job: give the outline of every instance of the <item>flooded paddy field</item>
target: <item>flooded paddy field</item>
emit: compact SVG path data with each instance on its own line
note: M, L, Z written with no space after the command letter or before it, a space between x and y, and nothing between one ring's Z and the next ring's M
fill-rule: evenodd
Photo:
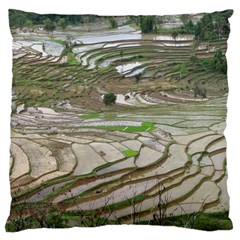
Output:
M13 88L10 174L13 212L21 205L27 204L29 212L34 207L49 203L62 212L64 217L69 220L71 226L81 225L76 219L77 214L99 214L100 218L116 223L125 223L150 222L158 214L160 203L164 204L166 217L202 212L207 213L228 211L229 207L226 186L227 178L225 130L227 93L228 89L226 75L208 70L203 72L202 66L189 61L193 53L200 58L206 59L212 57L218 49L224 54L227 48L225 39L195 43L193 34L179 34L175 38L170 34L144 34L135 26L125 24L113 30L107 29L103 23L96 32L74 27L65 31L57 30L51 37L44 30L36 34L19 32L13 35ZM104 95L111 92L116 95L115 105L104 106ZM205 95L198 94L204 89ZM71 52L64 53L70 47Z

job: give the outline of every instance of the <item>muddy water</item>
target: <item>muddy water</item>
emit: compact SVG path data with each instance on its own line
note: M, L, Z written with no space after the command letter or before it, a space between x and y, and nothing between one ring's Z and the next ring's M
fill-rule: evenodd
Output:
M146 35L148 34L143 34L142 35L140 31L136 31L129 33L113 32L115 33L109 32L107 32L99 34L88 34L83 36L79 36L75 39L84 43L82 44L90 44L102 42L120 41L123 40L142 40L140 39L147 40L153 40L170 41L174 41L174 40L170 34L168 35L162 35L154 34ZM180 35L175 39L178 41L189 41L193 40L193 35Z
M133 62L135 63L131 63L118 66L115 68L119 73L126 73L124 72L129 71L133 69L133 68L141 65L141 63L137 62Z
M102 42L118 41L125 40L134 40L141 39L141 35L140 31L135 31L137 32L129 33L119 33L113 34L115 33L105 34L100 34L96 35L96 33L82 36L76 37L76 40L83 42L85 44L97 43Z
M174 40L171 35L172 34L142 34L140 30L136 30L133 28L127 25L128 26L122 26L115 30L107 30L100 32L96 33L81 33L79 36L78 33L75 33L75 40L81 41L84 44L92 44L102 42L108 42L126 40L155 40L168 41L172 41ZM178 41L189 41L193 40L193 35L187 34L179 34L176 39Z
M144 68L140 68L135 70L131 73L126 75L126 77L129 77L134 76L143 72L146 68L147 67L142 67Z
M31 48L37 51L42 53L42 56L47 56L48 55L43 49L43 45L41 44L35 44L31 46Z

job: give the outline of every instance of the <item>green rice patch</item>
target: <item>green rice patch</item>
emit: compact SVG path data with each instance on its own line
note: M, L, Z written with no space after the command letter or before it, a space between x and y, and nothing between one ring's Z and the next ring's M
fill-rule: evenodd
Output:
M125 131L123 130L127 127L123 126L97 126L93 128L108 130L117 131Z
M98 70L103 71L108 71L110 69L107 67L101 67L103 68L98 68Z
M142 122L142 124L141 125L145 127L153 127L155 123L151 122Z
M127 157L132 157L137 156L139 152L135 151L134 151L131 149L127 149L123 151L123 154Z
M94 128L109 130L116 131L121 131L130 133L137 132L143 132L145 131L150 132L156 129L156 127L154 127L154 123L150 122L144 122L140 125L142 126L99 126Z
M76 55L77 54L71 52L67 54L68 59L68 63L72 65L77 65L82 63L79 62L75 59Z

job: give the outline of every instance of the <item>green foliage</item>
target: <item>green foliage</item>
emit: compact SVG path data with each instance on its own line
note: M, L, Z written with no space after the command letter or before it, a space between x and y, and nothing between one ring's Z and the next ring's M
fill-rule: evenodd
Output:
M198 95L204 98L208 97L207 96L206 94L207 92L203 85L199 84L196 84L194 88L193 87L194 95L196 98Z
M176 31L174 31L174 33L173 31L171 35L174 40L176 40L177 36L178 36L178 32Z
M139 73L135 75L135 79L137 84L138 84L141 78L142 74L140 73Z
M109 69L109 67L101 67L103 68L98 68L98 70L102 71L102 72L110 70Z
M110 17L112 18L109 18L109 21L112 29L114 29L118 27L118 23L116 19L114 17Z
M96 128L110 130L114 131L118 131L131 132L129 133L134 132L143 132L145 131L150 132L155 130L156 128L154 127L154 123L150 122L142 122L141 126L103 126L93 127Z
M123 54L123 50L121 50L120 52L121 62L122 60Z
M196 71L196 66L198 62L198 59L196 55L194 54L192 55L191 55L190 59L189 59L191 64L193 65L193 71Z
M45 204L47 203L41 203L36 206L37 205L26 203L24 204L20 204L15 206L14 209L16 212L16 217L8 219L7 223L5 227L6 231L9 232L17 232L26 229L43 228L62 228L67 226L67 221L62 218L62 212L51 204L52 203ZM30 211L31 213L30 215L26 215L26 210Z
M217 213L200 213L194 221L192 225L188 227L195 229L208 231L221 230L229 230L233 228L231 221L228 217L228 212L221 212ZM190 216L195 214L187 214L185 215L175 216L167 218L165 222L165 225L171 225L169 226L176 225L174 226L184 227L184 223L189 217Z
M186 33L193 34L194 34L195 29L195 25L193 24L192 20L190 20L185 24L183 24L185 25L181 28L184 29Z
M190 62L194 64L196 64L198 60L199 59L195 56L197 55L192 55L190 58Z
M204 15L200 21L196 24L194 31L195 37L198 41L201 40L208 40L213 39L220 38L225 35L229 35L230 29L228 19L232 14L232 10L226 10L228 11L219 12L215 12L211 14L204 14Z
M26 23L26 27L31 28L33 27L33 24L31 20L27 20Z
M138 16L128 16L129 22L135 24L137 24L138 26L139 22Z
M211 65L212 69L222 73L225 74L227 74L227 63L226 59L222 54L221 50L217 50L214 55L214 57L209 61L211 61Z
M67 23L65 19L66 18L59 18L58 22L57 23L58 26L61 27L62 30L65 30L67 27Z
M103 102L104 102L106 106L110 106L114 104L115 104L115 102L117 98L115 94L113 93L108 93L104 94Z
M72 65L74 65L81 64L81 63L77 61L75 57L76 57L76 53L70 52L67 54L68 59L68 63Z
M155 123L153 122L142 122L141 126L149 128L154 127Z
M137 156L139 152L135 151L134 151L131 149L127 149L123 151L123 154L127 157L132 157Z
M70 39L69 40L69 37L67 41L56 40L60 43L64 44L65 46L65 47L61 54L62 56L66 56L67 55L70 63L71 61L72 63L73 64L78 64L80 63L76 61L75 56L76 58L76 53L73 53L72 51L74 47L75 45L76 47L76 43L72 43Z
M29 19L29 15L24 12L15 10L9 10L9 21L10 27L18 27L22 28L22 27L26 26L26 22L31 19Z
M216 39L218 38L227 37L230 31L229 23L228 18L232 16L233 11L231 10L226 10L226 11L203 14L205 15L195 24L193 24L192 20L191 20L189 15L185 14L181 15L180 18L184 25L179 28L171 30L171 32L176 30L180 33L190 34L194 34L195 38L197 41L206 40Z
M179 72L179 79L182 79L183 75L187 73L188 71L187 65L184 63L180 64L176 64L171 70L171 72Z
M95 22L97 20L98 16L94 15L90 15L86 16L88 17L88 22L91 23Z
M225 57L222 53L221 50L217 50L212 58L206 58L200 59L196 58L195 61L196 61L195 64L196 64L202 68L204 70L210 70L218 72L223 74L227 74L227 62ZM190 61L192 59L191 57Z
M19 27L21 28L26 26L28 20L32 20L33 25L39 25L44 24L45 19L49 19L53 22L57 22L61 18L65 19L67 25L71 25L69 24L75 25L83 23L83 16L79 15L68 15L48 14L39 14L10 9L9 12L9 18L10 26L11 28L15 27ZM85 16L85 21L88 22L92 21L93 18L98 17L93 15L90 16L95 16L89 18L90 14Z
M144 33L151 33L156 31L155 16L140 16L140 21L139 19L140 24L140 28L143 34Z
M52 32L53 34L53 32L56 28L56 27L55 23L48 18L49 19L44 20L44 29L48 32Z
M202 213L195 222L193 226L193 228L201 230L213 231L216 230L229 230L233 228L231 221L228 217L228 213L226 212L221 212L219 213L209 213L211 214L206 213Z
M52 42L59 43L65 45L67 44L67 42L63 40L59 39L51 39Z
M190 15L188 14L182 14L180 17L181 20L184 25L186 25L190 20Z

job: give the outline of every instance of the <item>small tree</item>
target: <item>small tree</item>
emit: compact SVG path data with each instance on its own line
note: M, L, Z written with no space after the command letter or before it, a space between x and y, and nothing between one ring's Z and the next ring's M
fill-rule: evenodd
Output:
M194 25L192 21L191 20L187 22L184 26L184 27L188 33L194 33Z
M140 28L143 34L144 33L151 33L155 31L156 29L156 23L155 16L140 16L140 21L139 19L140 24Z
M122 50L120 52L121 62L124 60L122 59L123 57L123 51Z
M182 14L180 17L181 20L184 26L190 21L190 15L188 14Z
M198 95L202 97L202 98L206 98L207 96L207 91L202 85L198 84L196 84L193 89L194 93L194 97L197 97Z
M52 22L49 18L45 20L44 23L44 28L47 32L51 32L53 35L53 32L56 28L56 26L53 21Z
M109 20L110 24L112 29L114 29L118 27L118 23L114 17L111 17Z
M115 104L115 102L117 98L115 94L113 93L106 93L105 95L104 93L103 102L104 102L106 106L110 106L114 104Z
M192 63L194 67L194 72L196 70L196 66L198 61L198 57L197 59L196 55L192 55L190 58L190 62Z
M178 33L179 32L175 31L174 32L173 31L171 35L174 40L175 42L178 35Z
M30 29L34 28L33 27L33 24L31 20L27 20L26 23L26 27Z
M163 225L164 225L167 217L167 210L169 205L170 199L170 197L166 194L165 193L165 187L160 181L159 176L158 178L158 200L156 210L153 214L153 217L152 224Z
M139 73L135 75L135 79L138 86L138 84L141 78L141 75L143 74Z
M173 67L171 71L174 72L178 72L179 74L179 79L182 79L183 75L187 73L188 72L188 68L187 68L186 64L182 63L183 64L178 64Z
M60 18L57 23L58 26L61 27L62 30L65 30L67 27L67 23L65 19L66 18Z
M182 79L182 76L188 72L187 66L185 64L181 64L180 67L179 71L180 73L180 79Z

